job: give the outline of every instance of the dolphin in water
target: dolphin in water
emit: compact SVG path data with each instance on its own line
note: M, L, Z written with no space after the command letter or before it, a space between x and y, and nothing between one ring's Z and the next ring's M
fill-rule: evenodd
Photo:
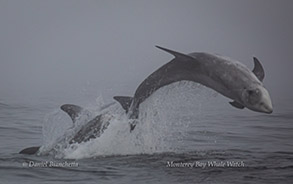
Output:
M105 113L97 116L82 126L81 127L72 137L67 137L69 144L85 142L95 138L100 137L100 136L108 126L110 121L112 117L109 113ZM69 115L72 120L73 124L75 127L75 123L81 114L88 114L89 112L81 107L76 105L70 104L65 104L60 107L60 108ZM18 153L22 154L35 154L39 151L40 147L41 146L36 146L34 147L25 148ZM107 106L114 104L112 103ZM84 112L86 113L81 113Z
M115 96L114 99L118 101L126 112L129 118L133 120L138 119L139 109L139 105L147 99L153 93L160 88L175 82L185 80L199 83L216 91L226 97L232 100L230 103L233 107L240 109L244 109L245 107L251 110L270 114L273 110L271 99L269 94L262 82L265 75L264 70L259 60L255 57L253 58L254 62L254 69L251 71L244 65L237 61L223 56L200 52L185 54L161 47L155 46L173 55L175 58L155 71L142 82L137 89L133 97L121 96ZM109 118L104 114L102 114L97 116L82 127L69 141L70 144L75 142L80 143L100 136L109 124ZM81 107L74 105L67 104L60 107L69 115L74 123L82 110ZM33 154L37 153L40 147L32 147L24 149L19 153L23 154ZM135 128L137 121L130 122L130 128L131 132Z
M114 99L119 102L128 114L129 118L134 120L138 118L139 110L139 105L158 89L162 87L181 80L191 81L199 83L216 91L226 97L232 100L230 103L233 107L240 109L247 108L250 110L269 114L273 112L272 102L269 94L262 82L265 75L264 70L259 60L255 57L253 58L254 62L254 69L251 71L244 65L237 61L223 56L201 52L197 52L186 54L181 53L158 46L156 47L173 55L175 58L158 69L146 78L139 86L136 90L134 97L115 96ZM130 129L134 130L135 124L132 124Z

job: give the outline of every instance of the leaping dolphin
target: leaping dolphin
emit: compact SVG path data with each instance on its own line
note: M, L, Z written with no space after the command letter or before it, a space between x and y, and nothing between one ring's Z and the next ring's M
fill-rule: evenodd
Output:
M139 105L152 94L157 90L162 87L175 82L183 80L191 81L199 83L214 90L223 95L233 100L232 102L229 102L233 107L241 109L245 107L254 111L266 113L272 113L273 109L271 99L269 94L262 82L265 75L264 70L259 60L255 57L253 58L254 62L254 68L251 72L247 67L236 60L221 56L202 52L197 52L186 54L181 53L158 46L155 46L158 48L172 54L175 58L155 71L142 82L137 89L133 97L115 96L114 99L118 101L126 111L130 119L138 119ZM131 130L136 126L132 126Z
M185 54L174 51L159 46L155 46L175 56L175 58L155 71L142 82L137 89L133 97L115 96L114 99L118 101L131 119L137 119L139 112L139 105L152 94L157 90L162 87L178 81L184 80L196 82L208 87L233 100L232 102L229 102L233 107L241 109L245 107L254 111L266 113L272 113L273 109L270 95L263 85L262 81L263 81L265 75L263 67L256 57L253 58L254 62L254 69L251 71L244 65L237 61L223 56L200 52ZM87 141L92 138L99 137L108 126L109 124L109 120L105 114L101 114L83 126L69 142L70 143ZM81 107L69 104L61 106L61 109L67 113L71 118L74 123L78 115L83 109ZM23 150L19 153L26 154L34 154L38 151L40 147L31 147ZM135 129L136 121L134 121L129 125L131 130Z
M76 134L71 137L65 139L69 139L68 142L69 144L76 143L86 142L94 138L100 137L100 136L109 125L110 120L112 117L109 113L104 113L97 116L90 121L83 125ZM72 120L74 126L77 119L80 115L82 112L86 112L85 114L89 113L86 110L79 106L71 104L65 104L60 107L60 108L69 115ZM34 146L36 147L31 147L23 149L18 153L22 154L36 154L39 150L40 146ZM108 105L112 105L112 102L111 104Z

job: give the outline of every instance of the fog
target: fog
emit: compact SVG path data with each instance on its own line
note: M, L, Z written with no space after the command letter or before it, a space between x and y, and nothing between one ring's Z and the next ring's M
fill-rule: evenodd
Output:
M256 56L263 63L266 74L264 82L271 94L273 101L277 101L281 97L292 97L292 89L293 30L293 2L289 0L195 0L188 0L180 1L174 0L112 1L36 0L0 0L0 98L12 97L18 99L27 97L34 98L47 95L52 96L61 94L65 96L102 94L108 98L114 95L133 95L136 88L149 74L162 65L171 60L172 56L157 49L155 44L185 53L201 51L221 54L239 60L249 67L253 68L252 56Z

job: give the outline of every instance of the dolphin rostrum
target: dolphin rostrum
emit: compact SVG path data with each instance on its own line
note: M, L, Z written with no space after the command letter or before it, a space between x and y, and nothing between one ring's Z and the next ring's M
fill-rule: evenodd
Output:
M266 113L272 113L273 109L270 95L263 85L262 81L263 81L265 75L264 70L259 60L255 57L253 58L254 62L254 69L251 71L244 65L237 61L226 57L202 52L196 52L188 54L185 54L174 51L159 46L155 46L158 48L172 54L175 58L158 69L149 76L140 84L133 97L127 97L117 96L113 98L118 101L126 111L130 119L138 119L139 106L142 102L157 90L162 87L175 82L183 80L191 81L199 83L214 90L223 95L233 100L230 104L236 108L242 109L245 107L254 111ZM135 127L131 125L132 129Z

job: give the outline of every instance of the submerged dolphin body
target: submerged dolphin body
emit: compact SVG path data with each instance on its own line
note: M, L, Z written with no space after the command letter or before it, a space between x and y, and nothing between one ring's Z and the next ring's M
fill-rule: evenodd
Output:
M236 108L242 109L245 107L254 111L266 113L272 113L273 109L269 93L264 87L262 82L265 76L263 67L257 58L253 57L254 63L254 69L251 71L245 66L239 62L226 57L200 52L202 53L196 52L189 54L184 54L161 47L157 46L156 47L171 54L176 57L175 58L155 71L142 82L137 89L133 97L117 96L113 98L118 101L126 111L130 119L138 119L139 105L152 94L157 90L162 87L178 81L184 80L196 82L208 87L233 100L230 104ZM135 127L133 125L131 129Z
M81 127L77 133L68 139L69 144L76 143L86 142L92 139L99 137L104 131L107 128L112 117L110 114L105 113L100 115L99 115L94 118L90 121ZM85 112L86 110L76 105L70 104L65 104L60 107L61 109L69 115L73 122L73 125L75 125L75 122L82 112ZM21 154L36 154L39 150L40 146L35 146L37 147L32 147L26 148L19 152Z

